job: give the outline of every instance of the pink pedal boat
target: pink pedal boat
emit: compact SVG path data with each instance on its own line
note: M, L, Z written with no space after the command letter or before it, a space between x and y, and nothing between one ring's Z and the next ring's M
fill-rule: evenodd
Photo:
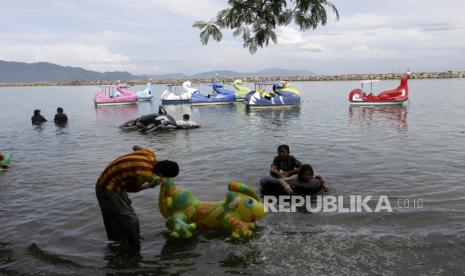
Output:
M94 102L96 106L120 105L136 104L138 100L136 93L128 89L126 84L121 83L116 86L110 85L104 85L100 86L102 90L96 94L94 98Z

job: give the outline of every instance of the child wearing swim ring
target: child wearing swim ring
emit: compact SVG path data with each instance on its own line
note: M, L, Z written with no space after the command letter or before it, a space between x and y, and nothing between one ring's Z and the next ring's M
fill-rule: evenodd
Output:
M317 193L321 191L328 192L329 190L326 179L320 175L315 175L312 167L308 164L305 164L300 167L298 174L288 177L279 179L279 181L284 190L290 195L296 194L313 194Z

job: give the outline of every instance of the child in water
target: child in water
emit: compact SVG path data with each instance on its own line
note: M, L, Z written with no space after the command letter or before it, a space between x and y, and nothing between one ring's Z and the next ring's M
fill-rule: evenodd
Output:
M291 176L297 174L302 163L294 157L295 156L290 155L290 149L288 145L283 144L283 145L278 146L277 151L278 155L274 159L271 166L270 171L270 175L276 178L282 178Z
M8 164L4 164L3 162L4 158L4 156L0 151L0 168L4 169L8 169L9 167L9 165Z
M288 177L279 179L279 181L284 190L290 195L297 193L302 194L314 194L320 192L320 191L329 192L326 179L320 175L315 175L312 167L308 164L305 164L300 167L298 174Z
M182 128L201 127L197 123L191 120L190 121L190 116L189 114L185 114L184 113L183 118L184 119L176 121L177 125Z

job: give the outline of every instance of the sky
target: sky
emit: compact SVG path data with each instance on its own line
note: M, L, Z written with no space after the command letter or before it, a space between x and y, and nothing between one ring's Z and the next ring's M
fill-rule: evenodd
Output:
M227 0L17 0L3 2L0 8L0 60L31 62L45 61L63 65L76 66L98 71L128 71L135 74L164 74L180 72L188 74L216 70L231 70L243 72L251 72L267 68L278 67L288 69L308 70L321 74L362 73L380 72L427 71L465 70L465 0L391 0L387 1L371 0L333 0L340 13L339 22L332 16L327 25L302 33L293 25L278 28L278 44L272 44L252 55L243 47L241 41L231 35L231 31L225 31L223 41L218 43L212 41L206 46L200 44L199 30L191 27L196 20L209 20L220 10L227 7Z

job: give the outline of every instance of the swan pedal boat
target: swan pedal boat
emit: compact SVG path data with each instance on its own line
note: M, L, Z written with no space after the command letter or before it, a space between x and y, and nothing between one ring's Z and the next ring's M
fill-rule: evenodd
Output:
M349 94L349 103L352 105L402 105L408 101L408 85L409 73L406 73L401 79L400 85L396 89L384 91L375 96L373 93L373 83L380 81L378 80L367 80L361 82L361 88L353 89ZM364 84L370 84L370 93L366 94L363 90Z
M152 82L150 81L146 84L146 88L144 90L140 91L139 90L136 94L139 101L151 101L153 97L152 88Z
M272 108L295 107L300 106L300 93L297 89L293 88L288 85L287 81L282 81L277 83L269 82L259 82L255 83L255 91L250 91L244 99L244 102L248 108ZM272 87L273 91L268 92L266 89L268 87Z
M198 90L192 94L191 103L193 105L217 105L232 104L236 101L236 97L234 92L230 90L224 88L224 86L220 83L214 83L211 85L213 91L207 95L205 95Z
M191 99L193 93L198 90L197 88L193 87L192 88L192 83L189 81L185 81L182 85L182 86L185 91L186 92L180 93L178 90L179 85L173 84L169 84L167 89L162 93L161 97L161 101L163 105L179 104L185 104L190 103Z
M237 101L243 101L247 94L252 91L250 88L244 85L243 86L243 81L239 79L238 79L233 82L233 86L235 90L235 93Z
M124 105L136 104L138 100L137 95L132 91L128 89L126 84L120 82L116 87L112 85L104 85L100 86L102 90L96 94L94 98L94 102L96 106Z

